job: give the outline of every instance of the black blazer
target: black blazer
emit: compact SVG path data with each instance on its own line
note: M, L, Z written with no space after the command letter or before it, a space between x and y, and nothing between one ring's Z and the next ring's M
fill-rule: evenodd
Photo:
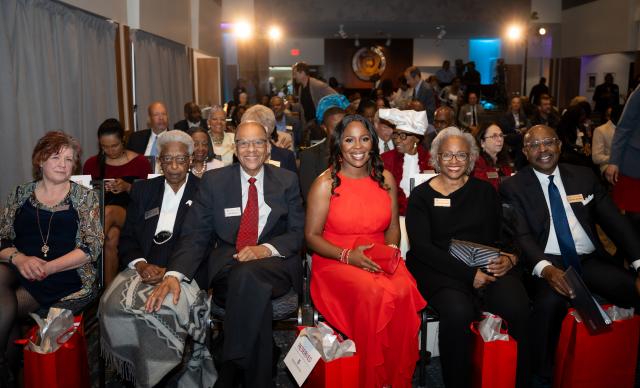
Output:
M585 201L590 196L594 196L586 205L581 202L571 203L572 210L601 257L610 258L599 240L595 226L597 222L616 245L624 250L635 259L640 257L640 242L627 219L621 215L597 177L590 169L578 166L560 163L559 167L561 179L567 195L582 194ZM544 249L549 235L550 225L550 215L544 196L543 190L531 166L527 166L514 176L504 181L500 186L500 193L506 203L512 206L516 214L515 221L516 242L528 264L533 268L539 261L545 259Z
M417 94L416 93L415 99L419 100L422 104L427 112L429 121L433 123L433 114L436 108L435 95L434 91L426 82L422 80Z
M152 240L155 234L163 199L165 184L165 177L161 176L148 180L142 180L135 183L130 193L131 201L127 210L125 223L120 236L118 249L121 267L125 268L130 262L138 258L145 258L148 262L165 268L172 250L181 233L186 214L190 207L187 202L194 199L200 179L190 173L185 188L178 210L173 230L173 235L170 240L163 244L162 249L154 249L153 258L149 255L154 244Z
M295 158L295 154L290 150L278 147L271 144L271 153L270 158L271 160L280 162L280 167L288 170L294 173L297 173L297 168Z
M203 176L196 196L183 224L181 236L169 261L168 270L180 272L189 278L193 277L203 261L208 261L208 285L228 262L234 260L232 256L236 253L235 243L240 223L240 215L226 216L225 209L242 208L241 176L239 163L223 168L207 171ZM269 243L283 256L282 265L286 267L296 292L301 292L302 282L302 270L300 254L304 232L304 213L296 175L284 169L264 164L264 200L271 209L267 222L258 240L258 244ZM207 246L214 245L212 251L207 256Z
M151 136L151 129L150 128L139 131L133 132L130 136L127 143L127 148L139 154L144 155L149 140Z
M184 120L179 121L174 124L174 129L183 130L181 131L188 132L189 130L189 125L186 119L182 119ZM204 129L204 130L208 130L208 125L206 120L205 119L201 119L200 123L200 127Z
M304 200L306 201L312 184L319 175L328 168L329 149L328 148L328 139L325 139L323 142L301 151L299 155L300 159L300 167L299 176L302 195Z

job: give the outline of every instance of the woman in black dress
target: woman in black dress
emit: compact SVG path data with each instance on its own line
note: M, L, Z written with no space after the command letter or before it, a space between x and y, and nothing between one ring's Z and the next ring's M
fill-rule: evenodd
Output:
M448 254L451 239L458 239L493 246L499 243L501 208L496 191L490 184L470 176L478 155L478 148L471 134L462 133L458 128L448 128L441 131L431 145L431 163L440 174L414 189L410 196L406 214L406 225L410 243L410 250L407 255L407 266L414 276L423 295L440 316L439 340L444 382L447 387L471 387L471 355L472 335L469 329L471 322L479 320L481 311L487 311L499 315L508 322L509 332L518 342L518 386L526 385L528 378L528 362L526 338L526 324L529 313L529 304L526 292L514 267L517 262L516 256L504 253L484 271L469 267Z
M17 370L20 349L12 343L19 334L18 320L41 307L46 308L59 301L64 301L66 305L81 306L96 297L96 270L93 263L100 255L103 242L103 231L100 222L99 202L95 193L71 181L70 176L79 166L80 148L76 140L62 132L57 131L48 133L39 140L33 152L32 161L35 181L17 186L11 191L0 216L0 237L1 241L0 260L0 387L11 386L12 381L10 370Z

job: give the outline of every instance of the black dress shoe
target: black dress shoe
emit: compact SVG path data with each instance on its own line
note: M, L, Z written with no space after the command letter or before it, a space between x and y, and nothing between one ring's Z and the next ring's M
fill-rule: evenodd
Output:
M15 379L8 362L5 358L0 358L0 388L16 388L16 383Z

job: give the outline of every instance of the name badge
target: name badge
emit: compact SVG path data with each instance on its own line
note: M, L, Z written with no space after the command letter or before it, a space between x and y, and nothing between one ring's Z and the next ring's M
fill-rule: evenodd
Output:
M155 216L159 215L160 211L158 207L154 208L145 212L144 219L146 220Z
M492 172L487 172L487 175L488 179L498 179L499 177L498 173L494 171Z
M291 131L293 130L293 126L289 125L286 125L286 129L287 131Z
M274 160L270 160L266 163L268 163L277 167L280 167L281 166L281 162L279 161Z
M574 195L568 195L567 197L567 201L570 203L575 203L580 202L581 204L584 200L583 195L581 194L576 194Z
M451 207L451 200L447 198L434 198L434 206L437 207Z
M70 206L67 204L65 205L60 205L54 208L53 211L55 212L60 211L64 211L69 210Z
M226 208L224 209L225 215L225 217L229 217L240 216L241 214L241 209L240 207L237 207L233 208Z

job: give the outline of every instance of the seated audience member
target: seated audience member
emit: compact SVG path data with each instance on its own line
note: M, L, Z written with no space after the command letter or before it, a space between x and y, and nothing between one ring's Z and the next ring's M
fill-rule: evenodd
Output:
M336 126L342 119L345 115L345 111L341 107L334 106L324 110L322 126L327 135L325 139L315 145L300 152L300 165L299 174L301 191L304 201L306 202L311 185L316 178L329 167L330 141L333 132Z
M131 191L131 201L128 208L126 220L122 231L118 248L121 267L135 269L145 283L154 284L162 280L166 269L167 263L176 242L179 239L183 221L198 188L199 179L189 172L189 161L193 152L194 142L189 136L176 130L165 132L159 137L157 145L160 150L159 158L164 174L155 178L135 183Z
M496 123L482 124L476 138L476 139L481 148L480 154L474 166L473 175L476 178L487 181L493 185L497 191L502 178L511 176L513 172L508 153L504 147L504 135L499 127Z
M460 107L458 114L458 121L463 130L470 132L474 137L477 133L480 125L479 122L479 115L483 114L484 110L483 106L479 103L477 94L473 92L469 92L467 96L467 104Z
M60 131L46 133L37 143L32 154L34 181L20 185L11 190L2 210L0 221L0 342L0 386L9 387L17 386L17 377L22 349L13 343L19 338L21 321L39 308L47 308L60 301L64 302L67 308L75 309L84 306L96 297L96 269L94 265L102 250L103 236L98 198L95 193L71 181L70 177L80 164L80 146L74 138Z
M447 106L453 109L454 113L458 111L458 101L463 98L463 92L461 88L461 81L459 77L455 77L450 85L443 88L440 92L439 97L441 102L441 106Z
M390 106L396 108L401 109L405 109L406 105L411 101L413 94L413 89L409 87L409 86L405 77L401 76L399 79L399 87L395 93L390 97Z
M209 136L213 145L213 158L222 162L225 166L233 163L234 151L234 143L235 135L230 132L226 132L226 123L224 110L219 106L213 106L209 112L208 122Z
M390 103L385 97L377 97L375 102L376 104L376 110L387 108L391 108Z
M433 116L433 128L431 128L431 132L427 132L422 143L422 147L428 152L431 148L431 144L440 131L446 128L454 126L456 118L455 114L451 108L447 106L442 106L437 109Z
M199 106L194 102L189 102L184 105L184 117L186 118L174 124L174 129L183 130L181 131L188 132L192 128L206 128L207 124L206 120L202 118L202 114Z
M410 245L410 249L407 255L407 266L415 278L422 294L428 302L440 315L439 341L443 377L446 387L472 387L471 372L472 334L469 328L472 322L480 319L480 313L485 310L498 315L508 322L509 332L518 342L517 371L517 385L522 387L529 386L527 324L529 316L529 302L525 289L519 279L521 273L513 267L517 262L513 255L501 253L498 259L487 267L486 271L468 266L455 258L448 252L451 240L456 239L498 247L501 224L501 208L498 195L490 184L470 176L478 155L478 149L472 136L453 127L442 130L431 145L431 163L440 174L414 189L408 202L406 224Z
M219 160L214 158L213 145L210 137L208 133L205 129L198 127L190 129L188 132L193 141L193 152L190 161L189 171L200 179L206 171L217 168L224 167L224 163Z
M530 124L522 107L522 101L520 97L515 96L510 99L510 106L507 112L498 120L498 124L505 135L505 142L508 147L509 155L514 162L517 170L518 170L525 166L527 162L522 151L522 142L524 132L529 128Z
M410 193L410 178L427 170L433 170L429 163L429 153L419 146L423 138L427 123L426 112L406 111L400 111L396 109L384 109L379 111L380 118L388 121L395 126L392 136L395 148L381 155L385 169L392 174L397 185L398 214L405 217L406 206Z
M636 271L640 266L640 242L628 222L618 211L592 170L582 167L559 163L561 144L555 131L551 128L539 125L531 128L525 136L525 152L530 165L502 184L499 189L503 200L512 206L518 216L516 224L516 242L522 253L522 257L534 275L533 312L531 323L533 350L532 357L534 373L543 378L549 379L552 375L551 368L562 321L566 313L571 291L563 276L565 270L572 266L579 272L590 291L603 297L610 302L623 307L640 307L640 278L616 263L605 250L598 237L596 222L603 228L605 233L613 239L619 249L624 249L633 259L632 266Z
M158 310L168 294L172 294L174 305L178 301L181 281L194 278L203 261L208 263L208 286L213 289L214 300L226 309L224 325L223 364L216 387L232 386L236 374L240 374L245 387L272 387L272 299L282 296L293 289L300 294L302 286L302 268L299 254L303 239L304 213L296 175L287 170L266 164L271 145L263 124L247 121L238 126L236 136L236 152L240 163L209 172L204 175L193 203L183 223L181 236L172 252L163 281L150 296L146 307L149 312ZM209 255L205 254L210 246L214 247Z
M276 119L276 128L280 135L281 133L289 135L292 139L291 143L286 147L284 147L284 143L287 139L287 135L283 135L283 138L278 140L283 144L283 148L288 148L293 151L297 151L302 143L303 137L303 129L300 120L285 113L285 107L284 100L278 96L273 96L270 100L270 107L274 112Z
M386 120L380 118L377 111L372 122L374 126L376 132L378 143L378 149L381 154L389 151L394 149L394 144L392 139L393 129L394 129L393 124Z
M104 230L105 237L104 254L104 277L105 285L108 285L118 272L118 241L126 216L126 210L130 200L129 194L134 180L139 179L146 179L151 170L149 162L144 156L130 150L125 149L123 137L124 131L118 120L112 118L104 121L98 129L99 154L91 157L84 163L83 174L91 175L92 179L103 179L105 193L104 206L105 221Z
M356 113L366 118L372 123L374 122L374 118L377 111L377 106L375 102L369 99L361 100L361 101L357 109Z
M168 117L165 105L161 102L156 101L150 104L148 108L148 117L150 128L134 132L130 135L127 144L127 149L131 150L138 154L146 156L157 156L157 146L156 148L157 137L164 132L168 130Z
M611 107L607 108L603 116L604 120L604 124L596 127L593 133L592 144L592 162L598 166L601 174L603 175L608 165L611 153L611 148L612 142L616 128L616 124L620 118L621 112L620 106L613 108Z
M263 106L260 105L249 108L243 117L243 121L253 121L262 124L265 128L270 139L271 146L270 149L270 154L267 163L287 169L297 174L297 168L294 154L291 150L277 146L280 135L275 129L275 116L272 110Z
M561 157L561 162L579 165L587 167L592 167L593 163L591 159L591 143L590 122L589 117L591 109L587 102L580 102L574 105L568 107L562 116L559 123L557 132L559 140L562 142Z
M363 253L368 245L354 246L360 236L376 244L396 246L399 242L400 236L397 211L396 184L391 173L384 169L377 147L376 135L370 121L358 115L344 117L332 134L330 168L316 179L309 194L306 220L305 235L308 246L314 251L311 284L311 293L314 303L330 325L354 340L360 356L360 387L411 387L413 373L418 356L417 339L420 321L417 314L425 304L402 260L393 274L381 273L381 267Z
M544 94L539 97L538 102L538 108L531 121L531 125L545 125L555 129L557 129L560 120L560 116L555 109L552 104L552 98L548 94Z

